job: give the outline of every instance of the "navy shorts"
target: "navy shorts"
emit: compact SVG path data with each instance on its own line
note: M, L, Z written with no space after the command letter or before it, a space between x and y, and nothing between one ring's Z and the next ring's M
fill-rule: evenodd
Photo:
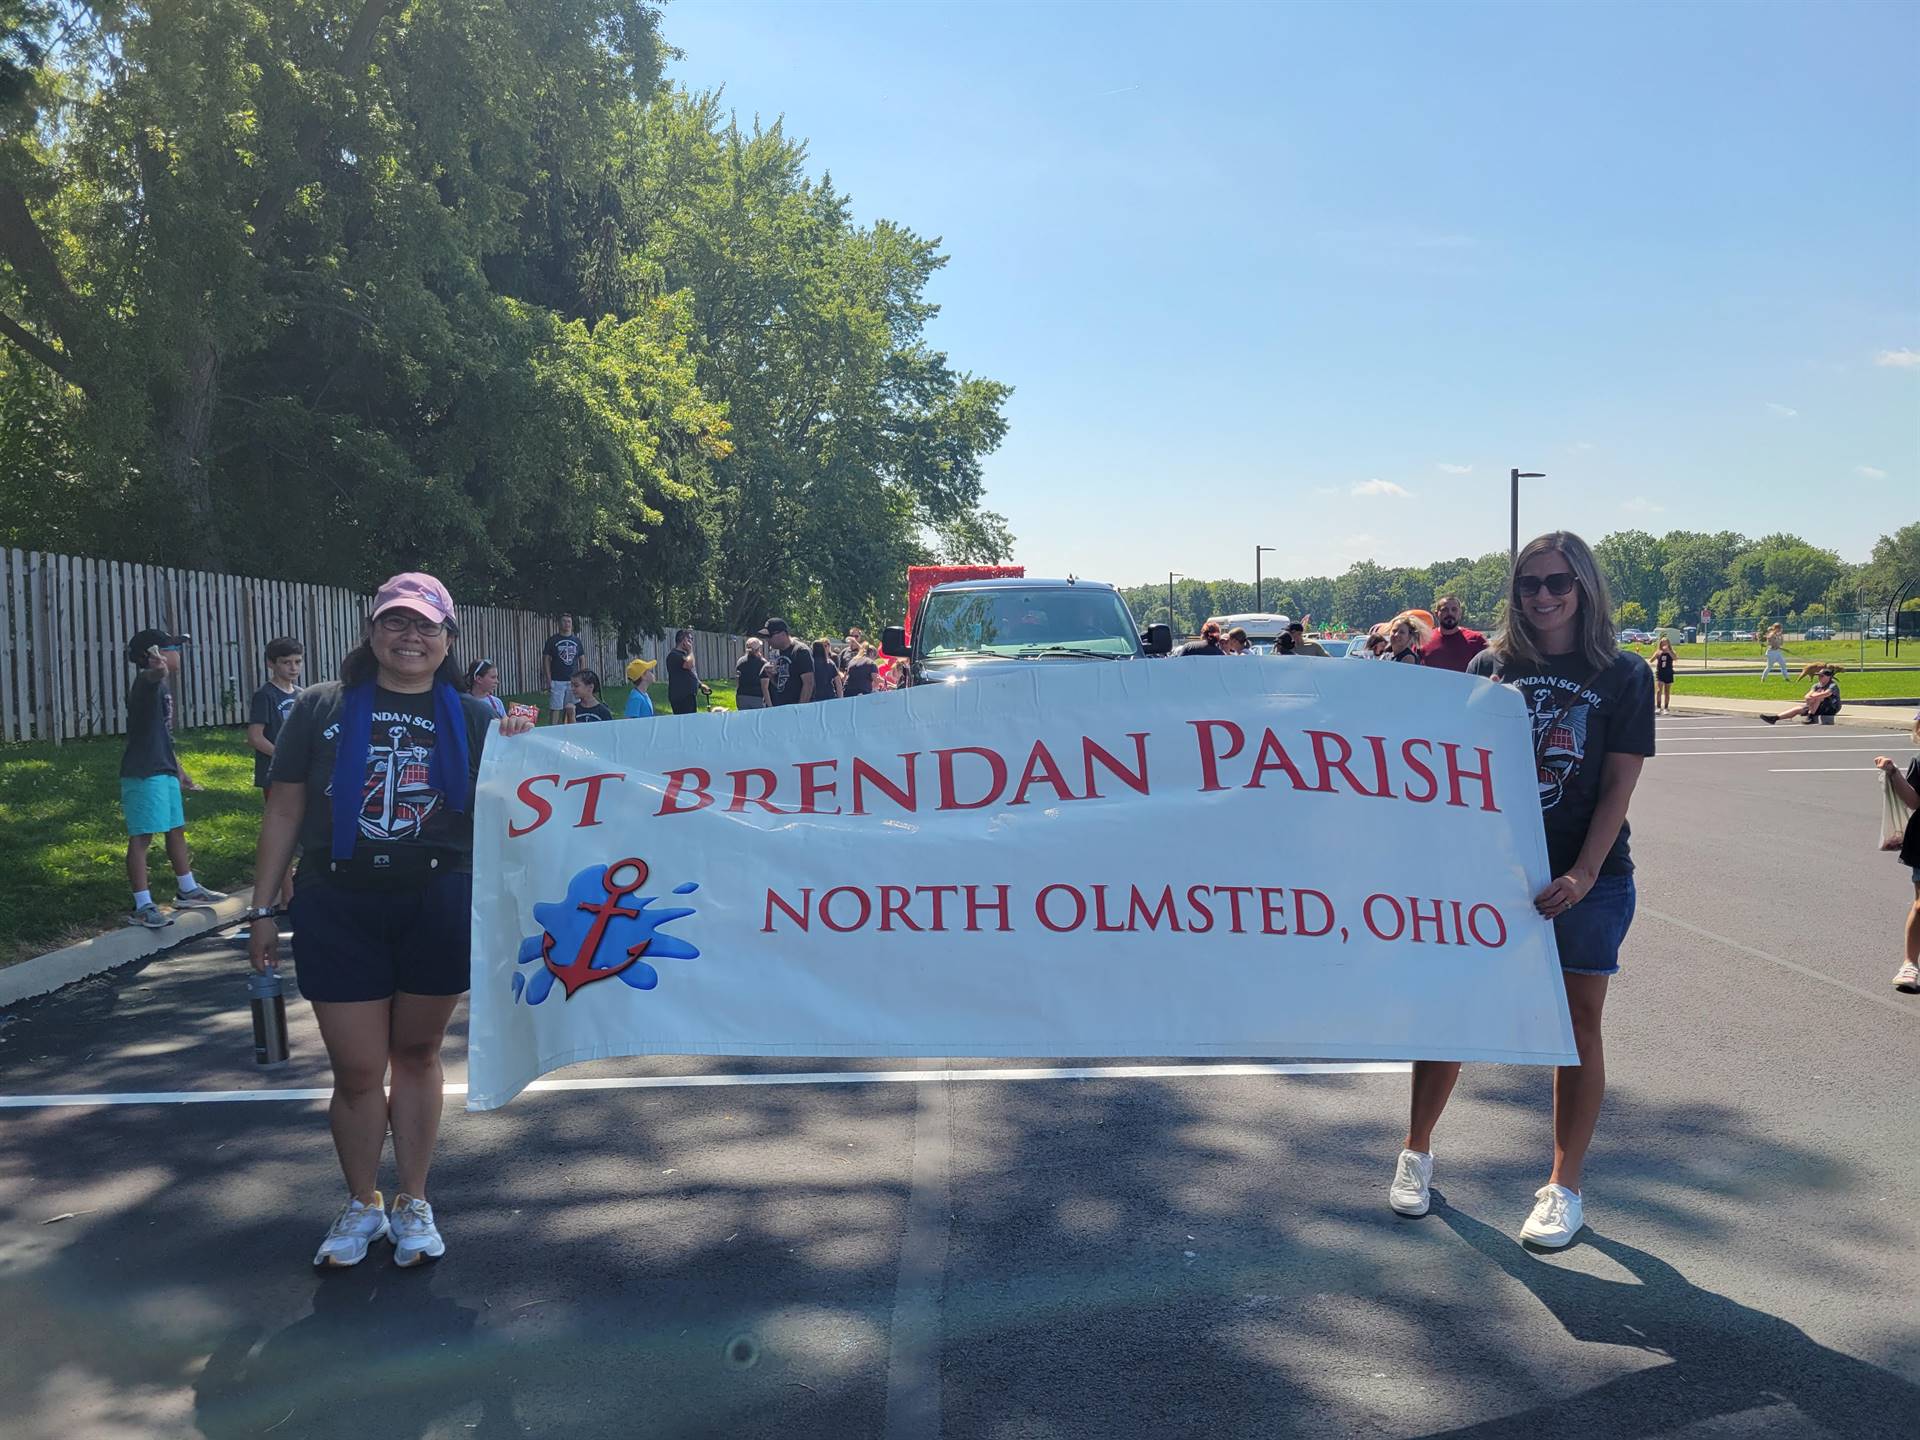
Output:
M292 950L300 992L309 1000L330 1003L382 1000L401 992L426 996L450 996L465 993L470 987L471 873L452 872L433 876L422 889L395 892L352 890L324 880L298 877L288 916L293 927Z
M1587 896L1553 922L1563 972L1607 976L1619 971L1619 952L1633 920L1636 906L1636 890L1632 873L1599 876Z

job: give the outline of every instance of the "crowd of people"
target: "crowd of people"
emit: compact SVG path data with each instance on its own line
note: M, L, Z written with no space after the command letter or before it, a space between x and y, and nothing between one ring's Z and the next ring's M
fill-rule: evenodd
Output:
M312 1003L334 1078L328 1118L348 1197L314 1255L317 1267L356 1265L383 1238L402 1267L446 1253L426 1187L443 1105L441 1046L458 998L469 988L473 796L484 746L531 730L536 712L503 703L494 661L456 662L459 623L452 597L435 577L410 571L383 584L339 679L302 687L304 647L288 636L267 645L268 678L252 698L246 735L265 802L255 866L249 952L256 971L277 967L280 918L290 918L301 993ZM1606 580L1581 537L1554 531L1522 547L1511 573L1503 621L1491 636L1468 628L1458 596L1441 595L1430 613L1408 610L1370 632L1367 649L1380 660L1463 671L1515 687L1528 709L1551 882L1532 901L1555 932L1579 1064L1555 1072L1551 1168L1521 1229L1522 1238L1548 1249L1568 1244L1583 1225L1583 1171L1605 1088L1602 1010L1637 903L1627 812L1671 677L1668 645L1648 665L1616 644ZM200 885L191 872L180 796L198 789L172 749L172 680L188 637L144 629L126 647L134 671L121 784L136 921L170 925L148 890L147 856L153 836L162 835L182 905L210 905L226 898ZM734 670L743 710L857 697L882 687L882 669L859 628L807 645L777 616L747 642ZM1458 1062L1425 1059L1414 1064L1408 1126L1387 1194L1392 1210L1414 1216L1430 1208L1435 1133L1460 1070ZM613 719L568 616L541 652L550 708L563 723ZM671 711L689 714L712 688L699 676L691 631L679 631L665 662ZM1900 854L1916 885L1898 987L1920 989L1920 825L1910 822ZM1246 633L1212 624L1181 655L1247 655ZM1920 760L1904 772L1884 756L1875 761L1906 806L1920 809ZM649 715L652 660L630 661L627 716ZM1325 656L1299 622L1289 622L1274 649L1281 655ZM399 1187L390 1208L376 1182L389 1134Z

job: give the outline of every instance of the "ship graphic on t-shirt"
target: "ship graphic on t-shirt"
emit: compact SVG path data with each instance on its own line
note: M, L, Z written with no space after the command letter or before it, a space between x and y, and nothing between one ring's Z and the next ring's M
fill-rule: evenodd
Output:
M409 840L418 838L443 797L429 780L431 745L416 742L408 725L394 724L376 730L370 745L359 820L360 834L378 840Z
M1590 707L1585 702L1576 702L1561 711L1559 698L1552 689L1540 688L1529 694L1535 749L1538 760L1538 780L1542 812L1554 810L1584 760L1589 724Z

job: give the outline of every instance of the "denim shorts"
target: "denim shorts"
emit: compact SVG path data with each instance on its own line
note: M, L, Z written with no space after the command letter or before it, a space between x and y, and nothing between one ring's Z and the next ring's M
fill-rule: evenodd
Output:
M1589 892L1579 903L1553 921L1562 970L1566 972L1606 976L1619 972L1619 952L1632 922L1636 906L1636 890L1632 873L1599 876Z
M309 1000L336 1003L388 999L398 991L427 997L464 994L470 987L471 873L452 872L432 876L422 888L395 892L350 889L328 880L299 877L289 911L293 954L300 992Z
M120 788L126 831L129 837L162 834L184 826L184 813L180 781L175 774L167 773L139 778L120 777Z

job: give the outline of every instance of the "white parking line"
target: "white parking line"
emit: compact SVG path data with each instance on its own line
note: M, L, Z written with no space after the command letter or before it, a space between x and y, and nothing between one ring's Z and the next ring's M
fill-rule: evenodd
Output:
M1411 1067L1407 1062L1255 1062L1247 1063L1085 1067L888 1070L840 1072L775 1072L590 1078L534 1081L525 1088L535 1092L845 1084L1184 1078L1380 1074L1407 1073ZM0 1109L100 1107L104 1106L268 1102L311 1102L330 1099L331 1090L318 1088L253 1090L0 1095ZM443 1089L447 1096L467 1094L467 1084L449 1081Z
M1871 775L1879 773L1871 766L1854 765L1839 767L1770 767L1767 773L1848 773Z
M1849 753L1868 754L1885 753L1887 747L1883 745L1860 748L1804 747L1783 747L1759 749L1687 751L1661 750L1653 758L1683 758L1694 756L1761 755L1796 754L1842 754Z

